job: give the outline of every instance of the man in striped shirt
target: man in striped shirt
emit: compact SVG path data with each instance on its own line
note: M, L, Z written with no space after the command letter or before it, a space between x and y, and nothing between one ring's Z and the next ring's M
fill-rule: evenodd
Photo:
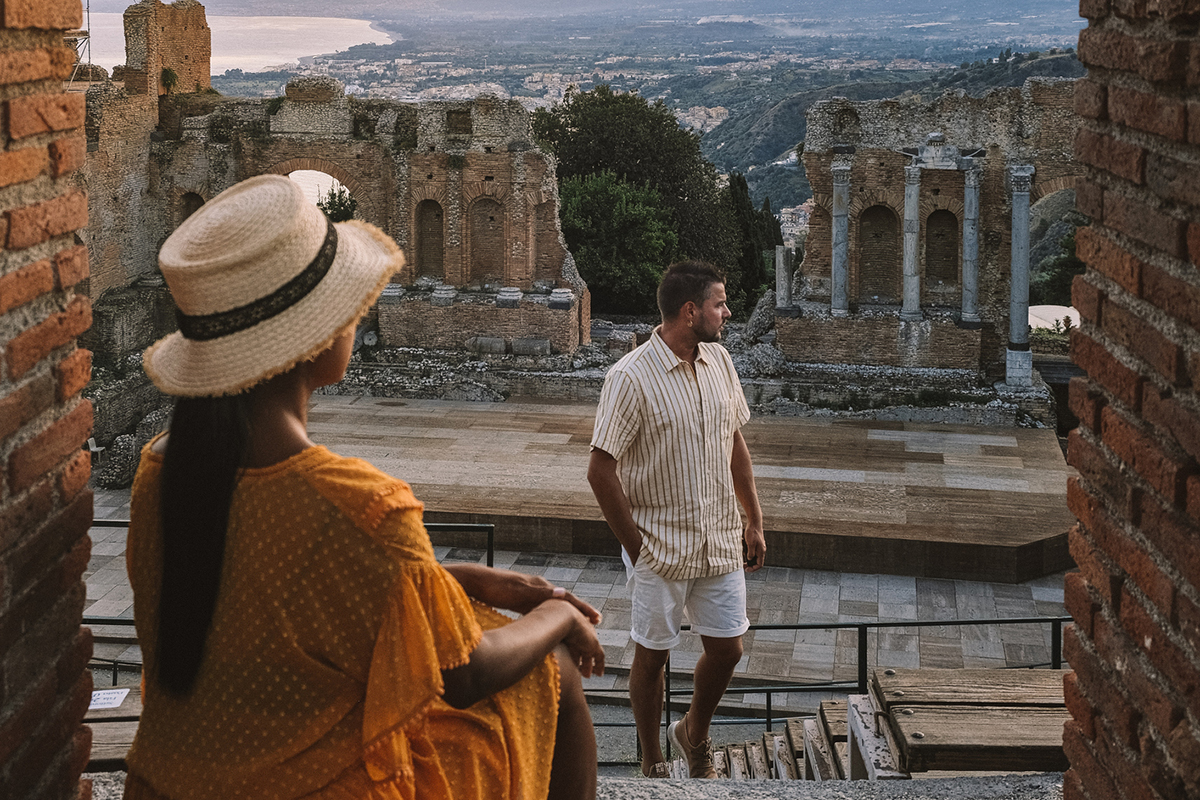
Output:
M729 318L723 276L708 263L690 261L669 266L657 291L662 323L645 343L614 365L605 379L592 440L588 479L606 520L621 544L632 590L632 638L637 646L630 676L630 699L642 748L642 773L649 777L668 777L659 734L663 703L663 670L671 648L679 644L683 610L702 641L703 653L695 667L693 699L686 715L668 728L668 739L687 759L691 777L715 777L708 727L742 654L742 636L748 628L744 572L760 569L766 553L762 521L749 452L739 429L749 418L749 410L730 356L719 343L724 322Z

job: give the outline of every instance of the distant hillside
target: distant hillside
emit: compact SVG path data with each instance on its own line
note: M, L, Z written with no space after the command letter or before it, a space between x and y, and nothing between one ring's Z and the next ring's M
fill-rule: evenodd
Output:
M877 74L864 81L851 81L800 92L770 104L732 109L729 119L704 135L701 143L703 154L723 172L736 170L746 173L753 201L758 204L769 194L774 208L798 204L809 197L808 185L802 174L791 180L780 172L795 167L778 165L806 136L805 114L813 103L839 96L855 100L885 99L907 93L938 95L945 91L963 91L972 96L979 96L995 88L1021 86L1030 77L1081 77L1087 72L1072 52L1043 55L1037 53L1019 54L996 63L980 61L924 78L906 79L898 72L895 80L878 79Z

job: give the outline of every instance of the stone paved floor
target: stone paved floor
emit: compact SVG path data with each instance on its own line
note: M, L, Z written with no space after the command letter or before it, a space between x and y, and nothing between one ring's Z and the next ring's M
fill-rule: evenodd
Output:
M769 567L751 575L747 585L750 622L766 624L892 622L1064 615L1062 573L1016 585ZM1051 624L1025 624L1016 626L936 627L900 626L868 633L870 667L1009 667L1049 663ZM606 676L588 681L589 690L614 690L613 697L621 697L634 648L629 638L630 602L620 559L580 555L500 551L495 554L496 566L541 575L583 597L604 612L599 634L611 669ZM760 681L820 682L854 680L857 668L857 633L853 630L765 630L748 632L736 677ZM132 617L132 597L124 567L124 528L94 528L92 557L87 574L87 615ZM95 519L128 519L128 491L96 491ZM811 710L817 702L845 692L815 692L774 696L774 708L791 711ZM700 653L699 636L688 633L672 657L673 668L690 671ZM439 560L484 562L484 550L434 546ZM141 661L136 646L97 643L96 656ZM739 705L761 709L766 699L762 692L727 698L726 708L734 712Z

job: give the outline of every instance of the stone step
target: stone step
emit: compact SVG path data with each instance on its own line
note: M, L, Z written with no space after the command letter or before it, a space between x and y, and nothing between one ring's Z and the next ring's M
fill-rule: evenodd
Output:
M848 781L810 782L656 779L600 777L596 800L953 800L1062 800L1062 773L1037 774L946 778L886 782Z

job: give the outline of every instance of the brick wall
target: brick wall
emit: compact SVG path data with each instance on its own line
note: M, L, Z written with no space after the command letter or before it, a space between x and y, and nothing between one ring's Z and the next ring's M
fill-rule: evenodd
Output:
M399 303L379 303L379 333L385 345L391 347L416 347L433 349L462 350L472 337L494 337L504 339L510 350L514 339L532 338L549 340L552 353L570 353L591 338L581 339L581 318L590 322L590 306L585 317L578 298L570 309L551 309L545 304L523 299L517 308L501 308L490 302L456 301L450 306L434 306L426 298L410 297Z
M1200 470L1200 404L1195 387L1200 375L1200 214L1200 91L1200 45L1195 41L1198 3L1131 0L1081 0L1081 12L1090 22L1080 37L1079 55L1090 70L1075 96L1082 123L1075 141L1075 157L1088 168L1077 189L1077 205L1094 223L1077 234L1077 249L1089 269L1074 285L1074 305L1081 310L1082 326L1072 334L1072 356L1089 373L1071 384L1071 404L1081 424L1070 436L1068 460L1081 474L1069 486L1069 502L1080 523L1071 531L1071 551L1081 570L1068 576L1065 602L1076 621L1064 643L1074 673L1066 680L1066 697L1074 719L1065 726L1064 745L1072 765L1064 784L1065 799L1200 797Z
M91 430L92 408L79 394L90 375L90 355L75 346L75 338L90 325L90 303L75 287L88 275L87 252L74 242L73 233L87 224L87 198L70 179L84 159L84 97L62 91L73 62L73 51L63 46L62 31L82 25L80 0L6 0L0 7L0 766L0 798L89 798L90 786L81 790L79 778L90 751L90 734L79 724L90 697L91 681L86 665L92 650L90 634L79 625L86 591L81 578L89 557L92 496L86 485L91 462L81 448Z
M981 330L958 327L948 315L928 318L919 322L901 322L898 313L881 313L853 318L831 317L827 310L807 306L800 317L776 317L777 345L789 360L807 363L843 364L869 364L902 367L927 367L981 370Z

